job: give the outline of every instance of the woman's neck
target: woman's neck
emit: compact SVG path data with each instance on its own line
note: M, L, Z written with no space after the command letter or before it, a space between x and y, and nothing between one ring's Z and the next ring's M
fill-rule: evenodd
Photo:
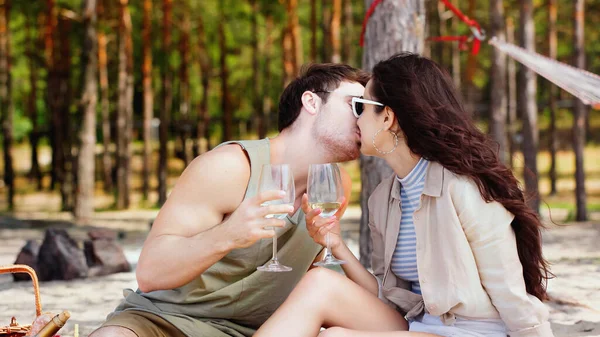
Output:
M408 147L402 148L398 147L396 151L385 155L384 158L388 164L396 174L401 179L406 177L414 168L417 164L422 156L412 153Z

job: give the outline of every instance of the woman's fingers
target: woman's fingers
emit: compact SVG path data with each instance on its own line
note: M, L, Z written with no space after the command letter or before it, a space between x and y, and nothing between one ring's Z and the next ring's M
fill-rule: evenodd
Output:
M309 226L307 222L307 228L309 232L310 235L312 236L319 231L322 227L327 226L334 223L338 220L337 219L334 215L334 217L326 218L318 218L310 225Z
M336 224L335 223L331 223L331 224L323 226L318 230L319 235L323 236L327 234L327 233L332 231L336 226Z

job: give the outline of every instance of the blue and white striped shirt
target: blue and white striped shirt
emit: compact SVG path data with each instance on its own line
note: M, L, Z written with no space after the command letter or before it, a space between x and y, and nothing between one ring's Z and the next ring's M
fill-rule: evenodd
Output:
M429 162L422 158L420 160L410 173L404 178L397 178L401 184L401 190L400 194L401 200L401 217L400 228L396 245L392 258L391 270L397 276L412 283L412 290L414 293L421 294L421 290L418 277L418 272L416 254L416 235L413 220L413 215L415 211L419 206L420 200L424 187L426 173Z

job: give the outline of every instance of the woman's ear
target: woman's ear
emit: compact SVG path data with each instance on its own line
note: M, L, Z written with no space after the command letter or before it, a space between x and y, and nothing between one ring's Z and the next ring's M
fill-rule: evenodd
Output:
M301 97L301 99L303 106L310 114L315 115L317 112L320 101L319 97L314 93L310 91L305 91Z
M393 110L386 106L383 112L382 113L384 117L384 124L383 126L385 130L389 130L393 128L397 121L396 122L396 117L393 111Z

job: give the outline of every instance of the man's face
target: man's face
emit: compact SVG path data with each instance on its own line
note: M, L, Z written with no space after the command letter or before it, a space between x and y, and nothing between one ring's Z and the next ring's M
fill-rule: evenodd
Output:
M351 101L353 97L361 97L364 93L364 86L355 82L341 82L338 88L327 94L327 100L325 104L322 104L317 116L316 122L313 128L313 135L325 148L331 157L329 162L340 162L352 160L358 158L360 151L360 134L357 125L357 120L352 111Z

